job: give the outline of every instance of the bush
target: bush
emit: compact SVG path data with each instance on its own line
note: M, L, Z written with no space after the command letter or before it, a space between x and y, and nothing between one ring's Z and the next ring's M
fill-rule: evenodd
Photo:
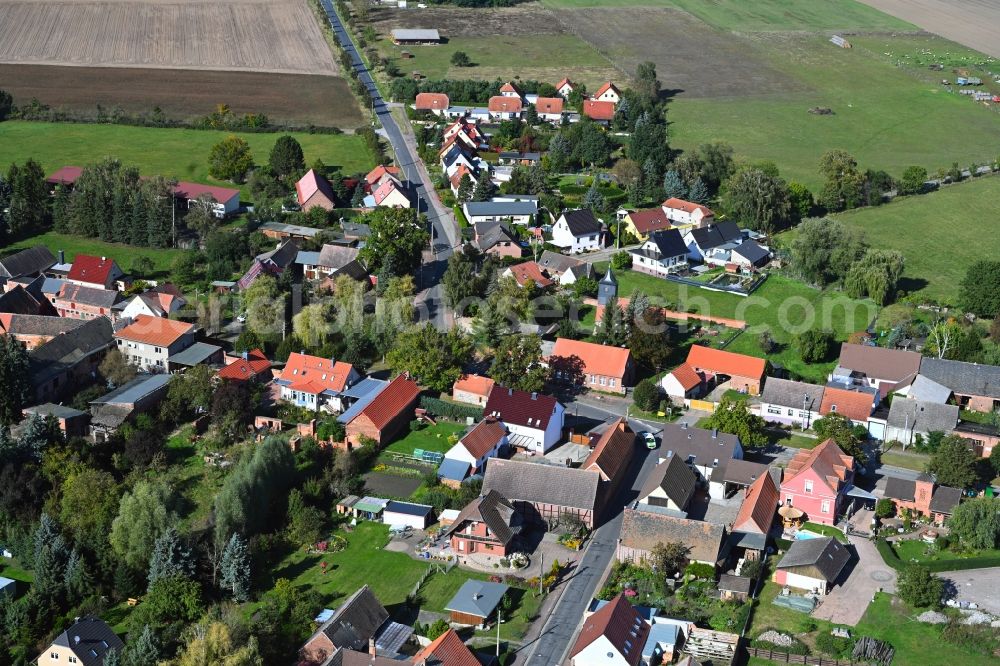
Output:
M686 566L685 573L697 579L713 579L715 575L715 571L714 567L708 564L694 562Z
M944 581L931 573L929 568L919 565L911 565L902 570L898 576L897 591L899 597L913 607L937 607L940 603L944 588Z
M815 642L816 647L822 652L836 658L850 658L853 650L854 641L850 638L834 636L833 634L824 632L817 636Z
M631 268L633 262L631 254L624 250L621 250L612 255L611 260L611 265L614 270L623 270Z
M640 381L636 386L633 392L633 400L637 407L647 412L651 412L657 409L660 399L660 389L651 379L647 378Z
M433 624L428 627L426 636L433 641L449 630L450 626L446 620L442 619L438 619Z
M428 424L426 420L420 419L415 419L410 421L409 426L410 432L417 432L427 428Z
M894 515L895 511L895 506L891 499L887 498L882 498L876 503L875 514L878 518L888 518Z
M427 396L422 396L420 400L420 406L430 414L435 416L442 417L454 420L464 420L470 417L478 421L483 418L483 408L474 406L458 404Z

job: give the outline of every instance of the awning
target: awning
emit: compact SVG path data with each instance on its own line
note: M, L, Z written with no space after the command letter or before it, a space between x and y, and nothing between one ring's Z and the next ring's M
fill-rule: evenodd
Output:
M845 493L847 496L869 500L877 500L878 498L871 493L853 485L849 485Z

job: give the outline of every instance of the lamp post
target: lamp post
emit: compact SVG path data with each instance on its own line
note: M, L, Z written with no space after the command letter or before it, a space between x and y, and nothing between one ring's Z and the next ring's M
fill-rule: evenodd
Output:
M497 633L496 652L496 656L499 661L500 654L500 626L503 622L501 618L501 611L498 607L497 612Z

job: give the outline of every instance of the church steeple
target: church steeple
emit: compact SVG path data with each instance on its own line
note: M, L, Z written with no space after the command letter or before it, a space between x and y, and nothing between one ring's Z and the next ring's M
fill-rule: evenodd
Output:
M598 304L604 306L608 304L617 302L617 297L618 283L609 264L606 274L599 283L598 296Z

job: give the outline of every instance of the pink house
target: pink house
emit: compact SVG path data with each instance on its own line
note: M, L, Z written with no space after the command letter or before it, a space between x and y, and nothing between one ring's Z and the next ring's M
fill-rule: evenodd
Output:
M786 468L780 490L781 501L783 505L793 506L805 512L807 520L819 524L834 525L845 494L853 480L854 458L843 453L831 438L811 450L798 450Z

